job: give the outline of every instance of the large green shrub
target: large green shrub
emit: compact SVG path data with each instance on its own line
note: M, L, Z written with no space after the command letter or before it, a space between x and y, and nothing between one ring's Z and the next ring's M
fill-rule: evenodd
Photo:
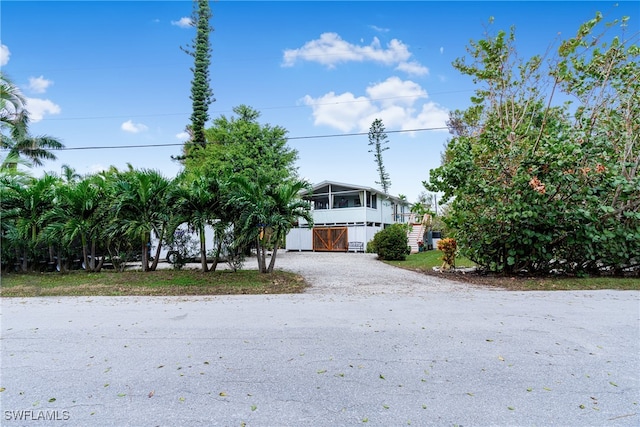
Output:
M374 237L372 246L376 251L380 260L405 260L407 255L410 251L408 244L408 240L406 227L401 224L394 224L376 233Z
M453 135L443 156L443 165L430 173L429 190L444 192L443 201L452 200L445 219L463 254L487 270L511 274L519 272L544 273L555 271L578 274L608 271L620 274L629 269L640 275L640 145L637 137L640 132L640 49L636 42L625 38L626 18L617 26L608 26L600 34L596 29L603 16L599 15L581 26L576 36L562 43L554 60L547 63L539 55L523 61L516 53L514 32L502 32L471 44L468 57L454 61L454 68L474 79L478 87L469 109L452 113L448 124ZM557 94L573 103L558 103Z

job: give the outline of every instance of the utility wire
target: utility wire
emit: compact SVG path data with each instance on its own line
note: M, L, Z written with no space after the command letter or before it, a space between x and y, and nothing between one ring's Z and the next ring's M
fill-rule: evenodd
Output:
M193 143L188 142L157 144L132 145L110 146L102 146L66 147L54 150L55 151L68 151L91 150L120 149L145 148L181 146ZM348 137L368 135L368 132L360 132L356 133L336 134L301 136L285 138L288 140L297 140L318 139L344 137ZM448 127L433 127L431 128L422 128L402 130L386 130L385 133L403 133L429 131L448 130ZM1 149L0 151L8 151L8 149Z

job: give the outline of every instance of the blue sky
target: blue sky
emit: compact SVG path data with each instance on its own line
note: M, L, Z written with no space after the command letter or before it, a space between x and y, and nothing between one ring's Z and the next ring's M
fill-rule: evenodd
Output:
M413 202L423 189L420 181L428 179L430 169L439 166L442 150L449 136L447 130L406 131L444 127L448 111L469 107L474 87L472 80L457 73L450 63L463 55L470 39L479 40L487 29L493 33L515 25L518 50L524 56L545 52L550 45L574 35L579 25L600 11L612 18L629 15L632 32L638 32L638 2L563 2L432 2L428 1L394 2L361 1L353 2L252 2L223 0L211 3L213 14L211 85L216 101L210 107L210 116L233 115L232 107L245 103L261 112L260 122L283 126L289 131L289 145L299 151L298 174L313 183L328 180L373 186L378 177L367 136L312 137L367 132L373 120L381 117L389 134L389 149L382 155L391 180L391 194L404 194ZM60 138L68 150L55 152L59 159L33 171L35 176L47 171L58 172L64 163L84 174L113 166L158 169L167 177L174 177L181 167L170 156L179 154L191 111L190 90L192 58L179 49L191 43L195 29L184 24L193 11L191 1L45 1L1 1L1 67L26 95L32 118L31 132L36 135L46 134ZM134 145L142 148L117 148Z

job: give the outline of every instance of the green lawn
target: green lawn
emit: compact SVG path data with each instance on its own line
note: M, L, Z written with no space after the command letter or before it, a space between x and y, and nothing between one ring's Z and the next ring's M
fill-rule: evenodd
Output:
M388 264L404 268L425 271L432 271L434 267L439 267L443 264L442 257L442 252L438 250L430 250L432 251L427 251L408 255L405 261L387 261ZM474 267L475 263L464 257L456 257L455 267Z
M261 274L254 270L245 270L233 272L227 270L205 273L194 270L159 270L152 272L131 271L121 272L105 271L98 273L88 273L80 270L65 274L55 273L21 274L3 274L0 283L0 296L7 297L52 296L90 296L105 295L109 296L128 295L212 295L300 293L308 286L301 276L289 272L275 271L271 274Z
M264 294L301 293L308 286L301 276L289 272L275 271L271 274L260 274L254 270L244 270L233 273L227 270L205 273L195 270L159 270L145 273L138 271L89 273L82 271L75 271L67 274L53 273L21 274L17 273L3 274L0 280L0 297L62 296L119 296L132 295L165 296L198 295ZM442 253L436 250L409 255L405 261L386 261L389 265L477 285L513 290L588 290L603 289L640 290L640 279L636 277L632 278L597 277L577 278L553 277L511 277L471 274L452 274L435 272L432 268L442 266ZM471 267L475 265L470 260L460 257L456 261L456 267Z

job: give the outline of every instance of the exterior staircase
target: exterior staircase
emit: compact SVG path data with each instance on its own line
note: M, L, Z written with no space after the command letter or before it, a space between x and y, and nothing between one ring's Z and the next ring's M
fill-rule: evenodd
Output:
M411 249L411 253L415 253L419 252L418 240L422 240L422 235L420 232L421 228L421 224L412 224L412 228L407 234L408 239L408 243Z
M408 244L411 249L411 253L415 253L419 252L419 247L418 242L423 240L424 233L427 228L430 224L432 219L430 214L426 214L421 218L417 218L415 214L411 214L408 223L412 225L412 227L407 233L408 240Z

